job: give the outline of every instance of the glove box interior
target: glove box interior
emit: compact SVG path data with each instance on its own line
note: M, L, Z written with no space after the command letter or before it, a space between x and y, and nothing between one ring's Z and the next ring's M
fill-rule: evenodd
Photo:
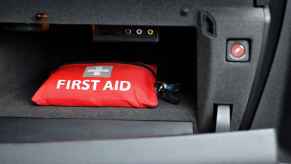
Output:
M135 121L154 121L177 122L188 122L192 125L195 120L196 93L195 89L196 81L195 72L196 62L195 55L196 51L195 46L195 28L183 27L159 27L160 41L143 43L133 42L129 43L115 42L100 43L92 42L92 34L87 26L81 27L71 26L64 30L53 30L44 33L36 32L21 32L1 31L0 46L0 73L1 77L0 84L0 118L23 118L46 119L65 119L110 120ZM182 88L181 95L181 102L176 105L170 103L163 100L159 100L159 107L152 109L139 109L100 107L76 107L38 106L32 103L31 98L36 91L53 70L64 64L71 63L94 62L99 62L102 61L111 61L134 62L152 63L158 65L158 80L173 83L180 83Z

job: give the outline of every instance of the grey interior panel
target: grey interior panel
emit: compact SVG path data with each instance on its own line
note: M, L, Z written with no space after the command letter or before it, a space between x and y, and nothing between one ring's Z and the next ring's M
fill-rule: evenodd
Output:
M68 164L66 163L75 164L83 163L90 164L96 163L103 164L167 164L193 164L191 163L216 164L220 163L223 164L275 164L277 159L275 133L271 130L257 130L259 131L225 133L205 135L170 137L116 140L92 141L45 143L22 143L0 144L0 159L2 159L2 164L37 164L41 163L46 164Z

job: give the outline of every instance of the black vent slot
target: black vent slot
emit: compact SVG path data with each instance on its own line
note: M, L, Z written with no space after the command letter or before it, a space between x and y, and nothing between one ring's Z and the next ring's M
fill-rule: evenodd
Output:
M216 27L216 23L214 17L210 14L207 12L204 11L200 12L200 15L199 24L201 28L202 33L206 35L207 36L212 37L216 37L217 35Z

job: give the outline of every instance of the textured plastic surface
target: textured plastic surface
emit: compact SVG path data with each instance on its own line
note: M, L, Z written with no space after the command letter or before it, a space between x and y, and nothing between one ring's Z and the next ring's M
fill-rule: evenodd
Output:
M252 129L271 128L277 128L278 137L280 150L279 156L280 162L286 162L290 163L291 161L290 124L290 98L291 92L290 81L291 73L290 75L291 61L290 55L291 53L290 45L291 37L291 33L290 29L291 25L291 5L290 1L279 1L275 0L270 3L272 5L276 18L277 23L273 25L278 31L276 35L269 41L276 44L275 40L278 40L278 44L272 46L276 46L273 52L274 54L274 59L266 84L265 88L258 106L257 111L255 115L254 120L251 126Z
M71 0L70 2L57 0L42 1L28 0L2 0L0 7L0 22L9 23L34 23L36 22L34 18L36 13L40 12L44 12L48 13L48 23L55 24L91 24L114 25L174 25L191 26L196 25L197 16L196 13L202 8L207 8L211 6L217 7L221 6L240 7L253 6L253 0L221 0L217 1L207 0L202 1L200 0L124 0L121 2L118 0Z
M231 129L234 130L239 128L248 103L253 100L248 98L253 94L251 90L256 79L256 72L260 65L262 58L262 47L265 35L265 31L268 26L269 19L266 19L266 11L261 8L226 8L218 8L209 9L208 13L212 15L216 21L217 31L217 37L209 37L200 32L198 33L197 42L197 87L198 117L197 115L199 131L204 132L208 131L214 128L213 117L214 119L214 104L232 104L232 112ZM227 62L225 57L226 55L226 44L228 39L245 39L250 40L250 57L249 62Z
M275 34L268 40L273 47L273 51L270 52L273 53L274 57L266 84L265 88L258 106L256 115L252 124L252 128L274 128L279 126L280 120L279 118L281 113L284 109L283 108L284 95L286 91L286 87L288 83L288 70L290 67L290 48L290 28L291 24L290 9L288 11L287 7L291 8L291 4L290 2L286 4L282 1L278 2L277 0L273 0L271 3L271 7L273 7L274 13L275 21L273 25L271 24L276 31L272 32ZM276 45L274 41L278 41Z
M172 122L150 121L125 121L107 120L63 119L40 119L18 118L0 118L0 130L1 134L0 139L0 143L11 143L44 142L77 141L112 139L130 138L153 137L173 136L184 135L192 135L196 130L195 121L193 125L192 122Z
M36 164L40 163L47 164L62 164L66 163L75 164L83 163L90 164L96 163L103 164L118 164L122 163L127 164L178 164L191 164L195 163L212 164L237 164L241 163L246 164L275 164L277 159L276 144L274 131L270 130L258 130L260 131L240 132L226 133L206 135L154 138L117 140L70 142L62 142L22 144L0 144L0 158L2 164Z
M270 3L270 15L272 20L270 25L268 37L265 39L266 43L264 47L264 59L261 63L261 68L257 70L257 79L261 82L254 84L258 87L253 86L253 92L256 93L250 99L254 99L254 103L248 103L248 110L245 114L241 129L248 129L252 126L252 121L255 120L254 123L258 125L259 122L261 128L271 127L275 127L275 120L278 119L279 113L281 106L277 106L282 99L281 95L282 96L284 92L284 84L286 79L284 79L286 75L286 68L290 67L286 62L288 61L286 52L283 53L281 49L289 47L288 41L284 40L279 42L280 37L286 37L288 31L281 31L282 26L285 12L286 5L284 0L279 1L275 0ZM262 97L258 96L258 94L262 94ZM289 20L286 18L287 23L287 24ZM256 109L258 111L256 114ZM264 113L262 116L262 111ZM258 123L258 118L260 120Z

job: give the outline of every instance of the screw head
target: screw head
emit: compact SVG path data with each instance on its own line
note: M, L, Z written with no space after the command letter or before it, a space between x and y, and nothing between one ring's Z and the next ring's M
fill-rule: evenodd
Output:
M35 14L35 19L38 20L44 20L48 19L48 14L45 12L39 12Z
M180 11L180 15L183 16L187 16L189 14L190 10L189 8L182 8Z

